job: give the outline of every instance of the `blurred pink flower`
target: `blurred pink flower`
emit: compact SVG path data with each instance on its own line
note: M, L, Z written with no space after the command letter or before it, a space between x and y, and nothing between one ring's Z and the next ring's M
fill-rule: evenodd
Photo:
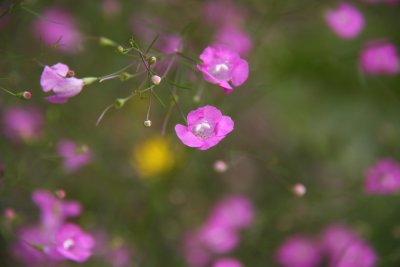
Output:
M49 102L56 103L63 103L67 102L68 98L72 97L80 93L84 85L84 81L82 79L78 79L74 77L69 77L70 70L68 66L62 63L58 63L50 67L46 65L40 78L40 84L44 92L49 92L51 91L55 94L46 98Z
M384 159L379 161L368 169L365 175L365 183L364 188L366 192L370 194L374 194L383 195L396 193L400 191L400 165L392 159Z
M324 230L321 235L322 248L327 252L329 256L334 258L342 253L346 247L347 247L355 240L359 239L357 234L352 230L343 225L337 224L333 224L335 225L331 225Z
M200 150L206 150L216 145L232 131L234 127L234 123L229 116L223 116L220 110L212 106L205 106L190 112L187 117L188 126L178 124L175 126L175 130L178 137L184 144L190 147L194 147Z
M63 158L63 167L66 172L73 172L86 165L90 163L92 158L92 154L87 146L79 147L73 141L64 139L59 142L57 146L57 151L59 155Z
M325 19L328 24L335 33L340 37L346 39L351 39L357 37L363 29L364 25L364 19L362 13L357 9L351 5L345 2L341 2L335 9L328 10L325 15Z
M393 75L399 73L400 69L400 59L398 54L397 49L393 44L384 40L370 41L364 48L361 53L360 60L360 66L363 71L367 74L384 75Z
M95 244L93 237L89 234L82 231L80 227L74 224L64 224L58 231L56 235L56 247L58 252L66 258L78 262L83 262L87 260L92 254L92 250Z
M212 256L210 252L205 248L201 241L197 232L189 233L187 233L184 239L183 246L183 250L185 255L186 261L189 266L205 266L210 260Z
M60 200L55 197L49 192L45 190L40 190L33 191L32 198L33 202L40 208L40 222L44 230L45 228L47 232L55 233L56 230L65 222L66 218L70 217L74 217L79 216L82 210L81 206L79 202L73 201Z
M120 0L102 0L101 7L103 14L107 16L113 16L118 15L121 11L121 4Z
M201 53L200 58L203 64L197 65L197 69L202 72L205 80L211 83L219 85L223 90L227 94L233 91L232 85L235 86L240 86L246 81L248 77L249 67L247 61L241 58L238 53L225 46L209 46Z
M48 9L41 13L41 17L38 17L34 23L33 27L34 35L46 45L50 47L57 45L57 50L67 53L74 53L78 52L79 47L82 37L79 31L75 21L71 14L68 11L58 7L53 7Z
M241 7L236 6L234 2L230 0L210 0L204 1L203 8L203 15L206 22L214 27L218 26L217 27L225 25L231 25L235 24L237 25L245 22L247 15L245 9Z
M294 235L285 240L280 246L276 254L276 259L282 266L287 267L312 267L317 266L321 263L322 259L321 253L318 245L316 242L305 236L298 235Z
M215 40L215 46L220 45L224 45L229 47L233 50L237 52L242 56L245 56L249 54L252 48L252 41L250 36L245 32L236 26L232 25L227 25L220 28L217 32L214 38Z
M250 200L243 196L237 195L233 195L223 199L216 203L210 214L209 221L224 226L224 228L235 230L240 230L240 229L249 227L252 223L254 218L254 209L252 204Z
M218 259L218 260L214 262L213 267L243 267L242 263L236 259L232 258L221 258L223 259Z
M232 251L239 243L239 236L237 231L234 231L237 229L232 229L222 223L218 222L209 221L200 229L199 233L199 238L201 242L207 250L213 253L219 254L220 253L226 253Z
M32 141L38 139L41 135L44 122L42 112L38 109L34 107L11 107L6 109L3 115L3 127L5 136L11 140L15 142L26 141Z

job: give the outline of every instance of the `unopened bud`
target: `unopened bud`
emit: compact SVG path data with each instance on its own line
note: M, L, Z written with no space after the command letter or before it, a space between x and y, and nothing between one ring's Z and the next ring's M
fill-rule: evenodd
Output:
M99 80L98 79L97 77L84 77L86 78L82 78L82 79L84 83L84 85L89 85Z
M228 167L228 166L226 162L222 160L218 160L214 162L214 170L219 173L223 173L227 171Z
M116 98L114 105L116 109L118 109L122 108L127 100L124 98L118 98L117 100Z
M160 76L156 75L155 75L151 77L151 80L154 85L159 85L161 81L162 80Z
M123 53L125 52L125 50L122 46L118 46L117 49L118 52Z
M303 184L299 183L297 183L293 186L292 191L295 196L301 197L305 195L306 193L306 188Z
M60 189L60 190L55 191L55 195L60 199L64 199L66 196L66 192L64 190Z
M151 120L145 120L144 122L144 126L148 128L151 127L152 123Z
M155 56L151 56L148 60L148 64L151 65L156 63L157 59Z
M11 208L6 208L4 211L4 216L8 221L12 221L14 220L16 216L15 211Z
M27 91L23 91L25 92L20 92L16 94L17 97L25 100L28 100L32 98L32 96L31 92Z
M118 45L115 42L108 38L104 37L100 37L99 42L100 45L105 46L110 46L115 47Z

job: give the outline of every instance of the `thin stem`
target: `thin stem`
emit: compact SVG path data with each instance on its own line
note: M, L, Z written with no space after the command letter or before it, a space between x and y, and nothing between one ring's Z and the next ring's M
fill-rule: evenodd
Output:
M16 94L2 87L0 87L1 89L10 94L14 96L16 96Z
M113 73L103 76L99 77L100 80L104 80L106 78L110 76L113 76L119 74L129 68L135 64L133 63L130 64L119 70Z
M168 91L171 95L173 101L178 110L186 124L187 124L187 120L185 116L176 99L174 94L168 85L167 84Z
M115 104L112 104L107 107L106 108L101 114L97 120L96 123L96 127L98 126L105 115L114 105Z
M171 102L168 109L167 113L164 119L161 131L161 135L164 136L166 132L166 128L169 120L172 113L172 110L174 106L174 102L172 100Z
M150 113L152 101L152 89L150 89L149 94L149 101L147 113L146 120L149 120Z

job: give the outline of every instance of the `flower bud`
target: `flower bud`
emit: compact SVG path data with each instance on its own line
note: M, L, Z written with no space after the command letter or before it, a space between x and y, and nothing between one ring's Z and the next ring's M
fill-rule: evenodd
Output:
M303 184L299 183L297 183L292 187L292 191L295 196L300 197L304 196L306 192L306 188Z
M156 75L155 75L151 77L151 80L154 85L159 85L161 81L162 80L160 76Z
M82 79L84 83L84 85L89 85L99 80L98 79L97 77L86 77Z
M214 162L214 166L213 166L215 171L219 173L223 173L227 171L228 167L227 163L225 161L221 160L218 160Z
M105 46L110 46L115 47L118 45L115 42L108 38L104 37L100 37L99 42L100 45Z
M127 100L124 98L118 98L117 100L116 98L114 105L116 109L118 109L122 108Z
M10 208L6 208L4 211L4 217L9 221L13 221L15 219L16 215L14 209Z
M148 64L151 65L156 63L157 59L155 56L153 56L148 59Z
M64 190L60 189L60 190L55 191L55 195L60 199L64 199L66 196L66 192Z
M145 120L144 122L144 126L148 128L151 127L152 123L151 120Z
M117 49L117 51L123 54L125 51L125 50L122 46L118 46Z
M28 100L32 98L32 96L31 92L27 91L23 91L25 92L20 92L15 94L15 96L21 99Z

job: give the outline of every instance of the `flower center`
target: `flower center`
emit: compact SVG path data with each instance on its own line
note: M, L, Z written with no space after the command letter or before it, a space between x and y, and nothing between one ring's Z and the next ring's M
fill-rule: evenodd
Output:
M66 239L63 243L63 248L67 250L68 250L74 246L74 241L70 238Z
M208 137L212 134L214 129L212 125L206 121L204 121L197 123L192 130L193 134L199 137L204 138Z
M225 61L219 61L215 62L209 66L208 71L213 77L219 80L227 81L228 80L231 78L231 74L230 65Z

